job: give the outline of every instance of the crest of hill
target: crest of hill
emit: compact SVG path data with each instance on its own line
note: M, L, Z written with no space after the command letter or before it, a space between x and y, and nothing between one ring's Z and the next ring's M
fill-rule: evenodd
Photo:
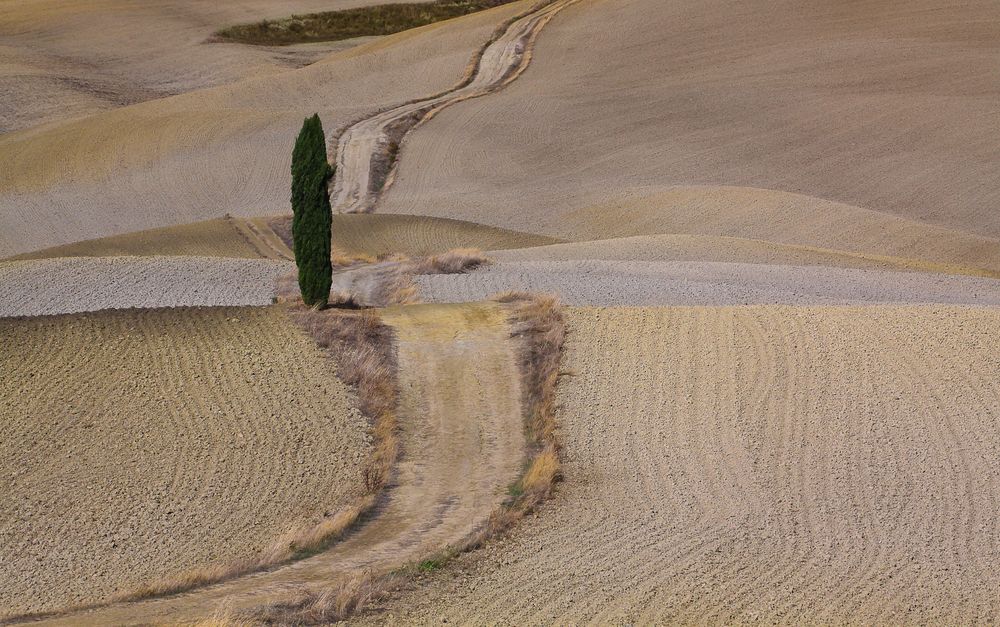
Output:
M997 269L1000 232L1000 132L996 104L1000 99L1000 31L990 26L1000 21L1000 4L986 0L946 5L930 0L863 0L848 3L771 1L739 4L726 1L582 0L557 16L539 39L529 69L503 92L445 109L409 138L392 188L382 199L381 211L453 217L576 240L660 233L713 234Z
M373 111L450 88L462 79L476 50L510 17L524 11L530 0L523 1L401 33L333 55L307 67L134 105L72 121L48 124L0 136L0 204L5 210L0 218L0 255L6 256L87 239L208 219L226 213L238 216L280 214L287 211L291 147L303 117L318 111L326 127L334 130Z

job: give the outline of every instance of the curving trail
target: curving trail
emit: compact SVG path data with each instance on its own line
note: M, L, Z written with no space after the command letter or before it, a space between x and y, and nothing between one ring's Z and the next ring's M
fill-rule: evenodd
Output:
M329 586L356 569L390 569L459 540L487 519L491 511L506 495L505 489L517 476L524 454L519 367L503 309L493 303L452 305L415 305L385 309L382 318L397 332L402 456L377 516L352 535L326 552L269 572L260 573L177 596L113 606L51 619L52 624L81 625L176 623L210 617L221 604L233 609L254 607L304 588Z
M439 95L401 105L354 123L340 135L336 159L337 173L332 194L332 203L337 213L366 213L372 211L385 184L389 166L386 157L393 141L397 146L403 136L423 121L449 105L497 91L518 77L530 63L532 46L541 29L560 11L579 0L553 0L512 21L504 31L483 49L475 65L471 78L458 87Z
M567 477L554 502L507 540L462 557L449 568L358 622L377 624L596 624L971 624L992 622L1000 611L1000 523L995 514L1000 496L1000 312L994 309L934 306L826 307L756 306L570 309L564 369L577 374L561 380L558 399Z

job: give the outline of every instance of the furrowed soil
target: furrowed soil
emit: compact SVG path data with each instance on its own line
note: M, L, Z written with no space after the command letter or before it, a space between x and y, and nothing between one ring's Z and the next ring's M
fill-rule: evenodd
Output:
M242 0L208 3L195 0L153 0L136 3L125 0L7 0L0 3L0 84L6 96L0 104L0 133L110 109L255 76L265 76L308 64L331 52L357 45L359 39L337 43L273 48L218 44L208 41L215 30L238 21L283 17L290 13L349 8L378 3L371 0Z
M558 398L565 480L555 500L506 539L463 557L359 622L403 624L641 624L666 623L899 624L988 622L1000 612L996 507L1000 487L1000 311L959 307L772 307L568 309L569 334Z
M424 300L431 302L459 302L482 299L496 293L510 290L555 293L567 304L607 306L651 305L830 304L893 303L932 303L1000 306L1000 280L993 278L948 275L918 272L899 272L849 268L708 262L656 262L585 260L571 261L506 261L486 266L466 274L417 276L415 281Z
M1000 31L989 26L1000 19L1000 4L989 0L943 5L932 0L861 0L849 3L774 0L737 6L728 1L584 0L557 14L538 40L531 65L519 79L497 94L454 105L425 124L406 141L393 186L382 199L377 211L450 217L575 240L672 233L720 235L971 265L990 262L995 271L1000 257L1000 187L994 174L999 168Z
M507 488L516 480L526 455L517 344L511 338L504 310L494 302L456 305L412 305L381 310L383 322L393 328L397 343L401 459L374 517L323 553L276 569L170 597L117 605L51 619L46 624L73 625L140 625L183 622L209 618L222 607L236 612L285 598L297 592L335 587L357 570L386 571L423 558L452 543L456 543L485 523L496 506L507 498ZM295 461L285 464L296 470Z
M292 147L304 117L319 112L330 140L338 129L379 110L450 89L462 80L474 55L500 25L528 8L530 0L522 1L398 34L327 56L304 68L264 75L61 122L54 122L0 135L0 256L9 256L78 241L214 218L227 213L242 217L279 215L287 212Z
M259 259L237 259L190 257L112 257L108 258L65 258L4 262L0 263L0 316L34 316L111 309L208 306L270 305L276 293L276 278L295 271L294 263Z
M333 216L332 233L332 245L336 250L349 254L362 254L374 256L398 254L413 256L425 256L442 253L457 248L477 248L483 250L517 249L555 244L560 240L543 236L497 228L459 220L418 216L383 214L337 214ZM273 218L270 222L281 235L286 245L291 244L291 216Z
M0 386L0 492L5 496L0 516L0 617L104 601L155 579L197 567L254 556L296 526L315 523L327 512L334 512L362 488L361 469L370 449L368 424L355 408L355 399L335 375L335 365L276 308L213 308L108 312L23 319L0 319Z

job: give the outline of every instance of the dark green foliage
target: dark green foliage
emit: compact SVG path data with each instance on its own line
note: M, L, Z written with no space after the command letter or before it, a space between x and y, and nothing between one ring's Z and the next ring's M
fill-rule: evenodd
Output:
M437 0L430 2L382 5L302 15L296 15L286 18L233 26L218 32L217 36L242 43L265 45L283 45L307 42L332 41L364 36L377 36L390 34L509 3L514 0Z
M303 300L309 306L324 306L328 300L332 279L331 250L331 234L332 212L327 188L327 184L334 172L327 160L325 135L318 114L305 120L296 141L292 158L292 190L291 201L293 213L292 233L295 258L298 269L298 281Z

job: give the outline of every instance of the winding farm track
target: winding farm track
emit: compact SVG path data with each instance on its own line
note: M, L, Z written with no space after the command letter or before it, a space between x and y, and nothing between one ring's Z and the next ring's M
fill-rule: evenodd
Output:
M399 415L402 456L377 516L330 550L279 569L250 576L176 596L126 604L50 619L51 624L82 625L177 623L211 616L221 604L233 609L252 607L286 596L290 591L331 585L347 574L358 569L389 569L421 557L460 539L483 523L506 495L506 487L515 480L525 455L520 380L516 351L503 310L493 303L453 305L414 305L384 309L383 320L394 328L397 337L400 393Z
M815 307L754 306L567 309L568 337L563 368L578 374L562 379L558 397L560 433L565 446L565 482L542 516L526 520L513 537L468 555L361 622L375 624L583 625L664 624L972 624L993 622L1000 611L1000 523L996 515L1000 489L1000 313L995 309L941 306Z
M497 91L518 77L530 63L532 46L542 28L560 11L579 0L555 0L546 2L526 14L515 19L496 37L482 49L475 63L471 77L454 89L439 95L405 104L379 113L355 123L344 130L339 139L336 159L337 173L332 194L334 210L341 213L366 213L372 211L385 182L384 178L374 175L392 142L398 143L406 133L447 106Z

